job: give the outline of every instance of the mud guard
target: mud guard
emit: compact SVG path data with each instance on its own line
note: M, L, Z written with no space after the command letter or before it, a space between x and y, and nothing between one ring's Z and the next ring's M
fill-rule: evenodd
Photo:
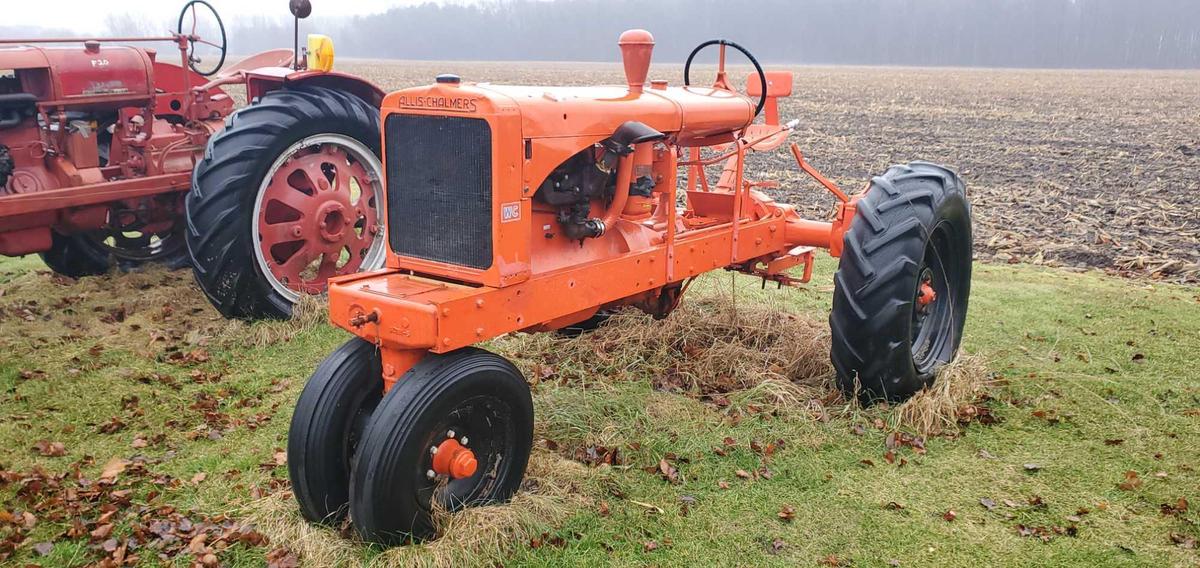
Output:
M326 72L316 71L295 71L285 68L258 69L248 73L247 82L247 96L252 100L274 90L287 86L291 87L303 85L321 87L344 92L354 95L376 108L380 108L385 92L376 85L357 76L335 71Z

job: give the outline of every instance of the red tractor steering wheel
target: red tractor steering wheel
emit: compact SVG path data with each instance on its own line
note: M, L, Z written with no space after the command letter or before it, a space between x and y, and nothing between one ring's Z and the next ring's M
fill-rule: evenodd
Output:
M186 37L189 43L188 58L188 64L191 69L202 76L210 76L216 73L224 63L227 52L227 39L222 20L214 8L206 0L190 0L182 9L178 20L177 34ZM196 34L199 20L197 13L198 6L207 10L215 20L220 34L220 40L219 44L202 38ZM201 59L195 55L196 44L201 44L213 47L219 50L219 57L215 66L208 68L200 68ZM185 21L190 14L190 25L185 27Z
M753 116L757 117L763 109L766 101L767 85L767 80L763 69L757 60L748 50L736 43L725 39L712 39L699 44L688 56L684 68L684 86L690 86L690 70L693 60L698 53L709 46L716 45L720 46L717 77L714 83L714 87L736 92L728 83L725 69L725 46L731 47L742 53L753 65L757 73L761 86L759 99Z

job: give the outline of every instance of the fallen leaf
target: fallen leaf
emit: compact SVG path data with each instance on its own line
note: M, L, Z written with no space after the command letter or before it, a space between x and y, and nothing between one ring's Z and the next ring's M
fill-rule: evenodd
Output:
M1172 543L1181 548L1191 550L1197 548L1197 539L1194 537L1180 533L1172 532L1169 536Z
M737 477L745 479L749 479L752 475L750 473L742 469L738 469L735 473Z
M796 514L794 508L789 505L784 505L777 514L778 517L784 521L790 521L794 519Z
M131 463L129 461L118 457L113 457L105 464L100 475L101 480L112 482L116 479L118 475L125 471L126 467Z
M199 557L206 552L207 547L205 544L208 535L204 532L200 532L191 539L188 546L188 550L195 556Z
M104 434L112 434L118 432L126 427L125 423L117 417L112 417L106 422L100 425L97 429L98 432Z
M45 556L49 555L52 551L54 546L52 542L40 542L33 545L33 549L37 554L41 556Z
M645 542L643 546L644 552L651 552L659 548L658 542L651 540Z
M850 561L847 559L843 559L835 554L830 554L819 561L819 564L834 567L850 566Z
M995 501L989 498L981 498L979 502L983 506L989 510L993 510L997 506Z
M107 538L111 533L114 527L111 523L99 526L90 532L91 538L95 541L99 541Z
M680 482L678 470L673 466L663 457L658 464L658 470L663 478L672 483L678 483Z
M954 521L957 517L957 513L952 508L943 513L942 518L948 522Z
M193 485L197 485L205 480L207 476L207 472L198 472L191 478L191 482Z
M43 439L35 442L33 449L43 456L50 457L60 457L66 454L65 445L59 442L53 442Z
M301 565L298 559L289 549L282 547L278 547L269 552L265 558L268 568L297 568Z
M1130 470L1124 473L1124 481L1118 484L1118 488L1125 491L1131 491L1138 488L1143 484L1143 480L1139 476L1137 472L1133 470Z
M1023 466L1026 471L1034 472L1038 471L1043 468L1040 464L1034 463L1025 463Z

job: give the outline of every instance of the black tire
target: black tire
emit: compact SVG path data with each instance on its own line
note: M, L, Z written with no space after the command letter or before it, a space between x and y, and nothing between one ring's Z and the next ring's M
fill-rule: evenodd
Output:
M189 266L190 262L181 231L174 232L168 237L171 241L163 241L163 248L157 249L152 253L123 255L116 253L98 242L103 236L99 231L66 235L53 231L51 248L39 254L45 264L56 273L72 278L77 278L105 274L114 266L123 271L133 271L148 263L157 263L174 270Z
M902 401L932 382L939 367L953 360L961 342L969 298L972 250L970 207L963 182L952 170L933 164L918 161L905 166L892 166L884 175L873 179L864 197L857 202L857 213L843 237L844 247L836 275L830 324L832 333L831 357L843 392L856 394L865 402L879 400ZM917 301L918 290L927 276L937 298L925 307Z
M428 356L398 380L377 409L357 451L351 479L351 519L360 536L366 540L387 545L434 537L436 529L432 513L432 500L436 498L446 510L455 511L467 506L505 501L515 493L521 482L532 446L533 410L529 389L519 371L506 359L476 348L466 348L448 354ZM470 444L479 464L475 474L440 486L427 476L432 458L429 449L445 439L450 428L471 437Z
M291 317L293 301L275 290L255 258L254 204L262 181L279 155L301 139L320 134L338 134L352 138L367 147L378 157L380 153L380 122L378 109L353 95L321 87L304 86L271 92L229 116L224 131L211 138L204 157L194 170L192 188L185 201L187 222L186 240L197 282L211 303L226 317L246 319L272 318L285 319Z
M555 332L560 336L570 338L578 337L586 333L593 331L608 321L616 312L613 310L599 310L591 317L583 321L560 328Z
M293 490L303 515L308 520L335 526L344 520L348 511L350 472L355 450L371 415L383 397L381 358L375 345L359 338L354 338L342 345L323 361L307 382L294 410L288 436L288 468Z

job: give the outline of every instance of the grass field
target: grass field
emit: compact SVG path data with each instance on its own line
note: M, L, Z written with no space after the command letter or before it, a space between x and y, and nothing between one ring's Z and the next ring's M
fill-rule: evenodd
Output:
M222 321L194 291L187 273L154 271L66 282L55 278L30 259L0 262L3 362L0 366L3 512L14 515L1 534L23 536L11 561L73 566L100 559L131 537L140 538L139 564L155 564L160 552L174 564L211 553L224 564L252 566L290 552L313 563L366 561L402 565L414 560L459 565L498 562L507 564L802 565L998 565L1195 565L1199 495L1195 440L1200 433L1200 395L1193 356L1200 343L1200 290L1037 268L978 265L965 350L985 360L997 379L980 405L998 420L927 438L921 451L903 443L888 456L888 433L911 431L896 409L857 409L836 401L778 399L759 392L735 393L729 405L659 380L664 370L607 358L605 332L572 340L522 336L493 342L490 348L515 359L534 384L539 439L527 486L513 505L483 509L455 518L442 541L381 552L302 524L286 490L285 440L291 405L314 365L347 336L315 320L247 325ZM795 312L802 328L823 317L831 300L827 287L763 292L751 279L737 279L737 315L751 331L762 306ZM672 317L730 319L731 280L724 274L706 279L691 301L724 309ZM593 456L618 451L616 465L587 466ZM825 262L814 280L827 283L832 262ZM36 517L30 528L21 523L25 511ZM105 486L104 469L120 469ZM106 519L106 503L122 505Z
M284 449L292 406L309 372L348 335L325 324L319 302L306 303L296 321L251 324L225 321L207 305L186 272L151 270L71 281L51 275L35 257L0 261L0 565L79 566L106 560L136 565L510 565L1179 566L1200 566L1200 368L1193 357L1200 348L1200 184L1193 175L1200 146L1200 73L1083 72L797 68L797 95L783 110L804 123L797 137L810 159L851 189L892 162L921 158L946 162L962 170L975 206L977 260L963 363L953 393L931 393L906 406L861 408L844 402L829 386L826 329L835 261L822 257L811 286L761 291L757 280L720 273L701 279L680 310L660 326L632 316L575 340L536 336L505 337L486 346L516 361L532 385L537 415L535 451L525 484L511 505L475 509L447 518L443 537L433 543L379 550L301 522L289 490ZM572 64L359 63L343 65L392 89L429 80L438 72L458 72L468 79L583 84L620 81L617 66ZM758 156L751 170L784 180L780 196L819 218L831 203L775 157ZM661 66L659 74L678 82L679 66Z

